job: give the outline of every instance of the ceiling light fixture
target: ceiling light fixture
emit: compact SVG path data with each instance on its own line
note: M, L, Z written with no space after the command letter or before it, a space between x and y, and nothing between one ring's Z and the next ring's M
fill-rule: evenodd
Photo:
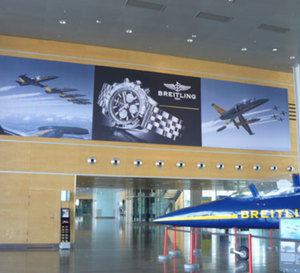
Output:
M272 48L273 53L274 52L277 52L279 50L276 48Z
M192 38L196 38L198 36L196 34L192 34L191 36Z
M127 29L126 32L128 34L130 34L134 32L130 29Z
M66 21L65 20L59 20L59 24L64 24L62 25L66 24Z
M293 60L297 57L293 56L290 56L289 59L291 60Z
M242 47L244 48L240 48L242 49L240 50L244 52L248 50L247 49L246 47Z
M101 20L97 19L96 22L97 24L101 24Z
M188 43L192 43L194 40L190 38L188 39L187 40Z

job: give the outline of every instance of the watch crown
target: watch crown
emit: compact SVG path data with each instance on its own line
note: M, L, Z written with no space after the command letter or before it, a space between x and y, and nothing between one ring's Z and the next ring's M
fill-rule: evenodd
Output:
M124 82L128 83L126 82L129 82L129 80L130 79L126 78L125 77Z
M138 79L135 83L138 85L141 85L141 81L139 80Z

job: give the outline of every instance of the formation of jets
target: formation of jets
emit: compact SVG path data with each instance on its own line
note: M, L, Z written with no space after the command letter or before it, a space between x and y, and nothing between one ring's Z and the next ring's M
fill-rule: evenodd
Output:
M281 116L284 116L288 113L284 111L280 111L282 112L274 114L270 117L273 117L271 118L277 120L281 122L284 120ZM272 108L272 110L279 111L279 106L274 105Z
M262 119L258 118L247 119L242 115L245 113L269 101L270 100L265 98L261 99L257 99L253 98L252 99L244 100L239 103L234 105L233 107L228 110L226 110L215 104L212 105L216 111L220 114L219 119L224 120L228 120L224 125L216 131L219 132L227 128L227 127L232 122L237 129L241 126L247 131L249 135L254 135L249 125L250 124L260 121ZM274 105L271 110L278 111L269 117L281 122L284 120L281 116L284 116L288 113L284 111L279 112L279 106Z
M79 99L79 97L83 97L86 95L78 94L64 94L67 92L72 92L77 91L77 89L71 88L51 88L47 86L40 83L43 82L53 80L58 78L58 76L45 76L41 77L41 76L31 78L26 75L27 74L23 74L19 76L19 80L15 82L17 82L20 86L29 86L27 85L37 86L43 88L45 88L45 92L48 94L60 94L59 98L66 98L68 102L69 101L75 104L80 104L84 105L87 104L91 104L91 102L87 99Z

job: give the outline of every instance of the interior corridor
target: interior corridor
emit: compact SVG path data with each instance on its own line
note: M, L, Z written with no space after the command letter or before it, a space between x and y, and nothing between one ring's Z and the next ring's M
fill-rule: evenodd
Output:
M184 272L184 264L189 262L189 234L178 234L177 245L182 254L175 259L171 259L165 263L158 262L158 256L163 254L164 226L149 224L141 224L125 225L123 220L94 218L89 215L84 215L76 218L76 243L71 250L44 249L4 250L0 251L0 273L10 272L19 273L53 273L57 272L64 273L70 272L79 273L129 272L158 273L179 273ZM235 241L225 236L212 236L202 235L202 242L202 254L195 256L195 259L200 266L199 272L211 273L248 272L247 263L236 261L235 256L229 252ZM271 251L267 249L269 241L254 239L253 246L255 250L253 260L253 272L258 273L269 272L279 272L279 258L278 251ZM171 230L168 240L168 250L173 250ZM267 235L267 231L257 231L258 233Z

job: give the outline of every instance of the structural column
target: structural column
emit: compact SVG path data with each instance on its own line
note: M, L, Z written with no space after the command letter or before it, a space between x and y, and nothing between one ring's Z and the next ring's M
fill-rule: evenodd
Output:
M295 64L293 68L294 78L295 91L296 105L296 113L297 121L298 143L298 166L299 168L300 160L300 152L299 154L300 148L300 143L299 139L300 133L300 121L299 117L300 97L300 64Z

